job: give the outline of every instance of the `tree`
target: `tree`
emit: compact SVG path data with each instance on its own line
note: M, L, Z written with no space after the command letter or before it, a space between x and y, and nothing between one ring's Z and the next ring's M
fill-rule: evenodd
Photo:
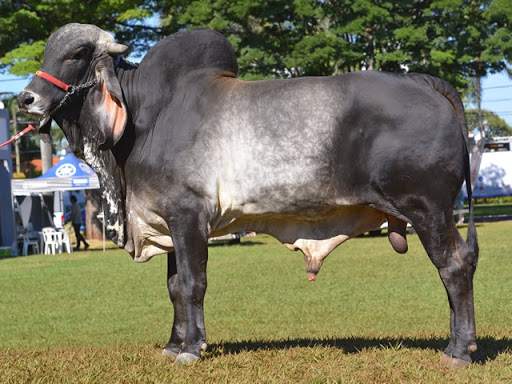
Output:
M487 22L493 33L485 40L485 48L482 53L482 60L489 62L495 62L500 63L499 69L504 69L512 76L512 69L506 65L506 61L512 62L512 3L508 0L493 0L486 11Z
M245 0L192 1L172 0L157 0L157 8L161 18L162 31L167 34L186 28L208 27L217 30L226 35L233 45L237 53L241 77L247 79L256 79L272 77L288 77L293 64L288 63L290 56L297 45L305 36L311 36L317 28L318 22L316 13L322 11L317 7L312 7L309 0L297 0L292 2L280 0L261 0L257 1ZM333 42L327 44L323 41L319 43L331 49ZM325 65L325 60L315 68L320 68Z
M329 75L362 69L423 72L444 78L460 89L466 88L468 79L507 69L506 61L512 59L511 23L512 7L509 0L405 0L392 2L385 0L135 0L85 0L81 2L71 2L67 0L22 0L0 1L0 46L0 65L17 75L32 73L40 63L46 39L56 28L71 21L86 22L93 19L98 26L114 33L118 41L128 43L134 52L143 52L149 44L165 35L186 28L208 27L219 31L227 36L234 46L238 57L241 77L247 79L317 75ZM160 16L160 28L152 28L144 25L143 20L156 13Z
M79 2L64 0L0 0L0 69L22 77L34 73L41 64L45 42L58 27L71 22L89 23L92 19L97 26L113 33L118 41L129 45L132 53L143 52L155 41L168 34L187 28L209 27L223 33L233 44L238 58L240 78L253 79L330 75L362 69L383 70L397 72L422 72L443 78L462 91L475 84L473 95L479 98L479 79L487 74L504 70L511 71L506 62L512 62L512 2L508 0L288 0L83 0ZM480 116L480 127L485 117L497 135L511 130L484 111ZM156 28L145 25L145 20L156 14L160 17L160 26ZM474 119L474 114L468 113L469 118Z
M148 28L141 26L142 20L151 15L149 1L141 0L84 0L80 1L58 0L0 0L0 55L0 70L8 70L12 75L25 76L35 72L41 64L44 51L45 42L51 34L62 25L73 22L87 23L93 20L95 24L104 29L113 32L119 41L137 41L133 49L138 49L138 44L145 44Z
M481 110L482 120L487 121L489 128L486 134L492 137L507 136L512 136L512 128L502 119L493 112L486 110ZM473 130L480 127L478 115L478 111L475 109L469 109L465 111L468 125L468 129Z
M264 78L312 75L329 75L361 69L373 69L400 72L410 71L428 73L446 79L459 89L466 88L468 79L503 70L512 49L510 34L511 11L509 0L407 0L392 2L385 0L260 0L197 0L192 2L181 0L157 0L155 6L160 15L163 33L172 33L184 28L210 27L228 36L238 54L241 78Z

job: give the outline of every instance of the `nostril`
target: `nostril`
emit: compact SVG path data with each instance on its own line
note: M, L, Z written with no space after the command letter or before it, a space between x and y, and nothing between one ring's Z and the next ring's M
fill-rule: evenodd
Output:
M24 103L25 105L29 105L33 103L34 101L34 97L29 95L30 96L28 96L24 99Z
M25 107L31 105L34 101L34 97L31 93L27 92L23 92L19 94L18 99L18 103L20 106L21 107Z

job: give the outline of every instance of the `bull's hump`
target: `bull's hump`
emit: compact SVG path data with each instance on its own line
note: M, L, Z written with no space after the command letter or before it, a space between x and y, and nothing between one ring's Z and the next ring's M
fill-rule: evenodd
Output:
M238 73L238 64L234 50L230 42L221 34L215 31L207 29L195 29L183 31L170 35L163 39L150 49L148 53L141 62L141 68L154 73L156 68L162 67L162 63L166 63L167 75L178 75L182 77L189 72L199 71L198 70L221 74L230 74L230 77L236 77Z

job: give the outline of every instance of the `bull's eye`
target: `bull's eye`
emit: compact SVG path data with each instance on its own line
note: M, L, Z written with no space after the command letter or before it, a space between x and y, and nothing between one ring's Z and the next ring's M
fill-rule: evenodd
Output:
M88 51L86 48L82 47L73 52L66 60L67 61L81 61L86 59L87 57Z

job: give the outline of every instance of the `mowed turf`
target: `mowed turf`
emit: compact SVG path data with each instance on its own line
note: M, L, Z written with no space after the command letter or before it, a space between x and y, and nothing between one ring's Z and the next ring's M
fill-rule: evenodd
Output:
M166 256L158 256L145 264L135 264L124 251L116 250L79 252L68 255L44 255L0 259L0 383L53 383L57 382L106 383L190 383L209 382L246 383L391 383L408 382L421 383L444 382L511 383L512 377L512 222L478 224L481 255L475 279L475 301L479 351L474 354L476 362L467 369L455 371L441 366L439 361L449 336L449 307L442 283L415 235L409 235L409 252L404 255L395 254L385 237L360 237L343 244L328 257L315 282L308 282L302 254L289 251L272 238L263 235L243 240L240 246L210 246L205 314L209 348L199 363L189 366L174 366L172 358L161 357L161 350L168 339L172 323L172 310L166 289Z

